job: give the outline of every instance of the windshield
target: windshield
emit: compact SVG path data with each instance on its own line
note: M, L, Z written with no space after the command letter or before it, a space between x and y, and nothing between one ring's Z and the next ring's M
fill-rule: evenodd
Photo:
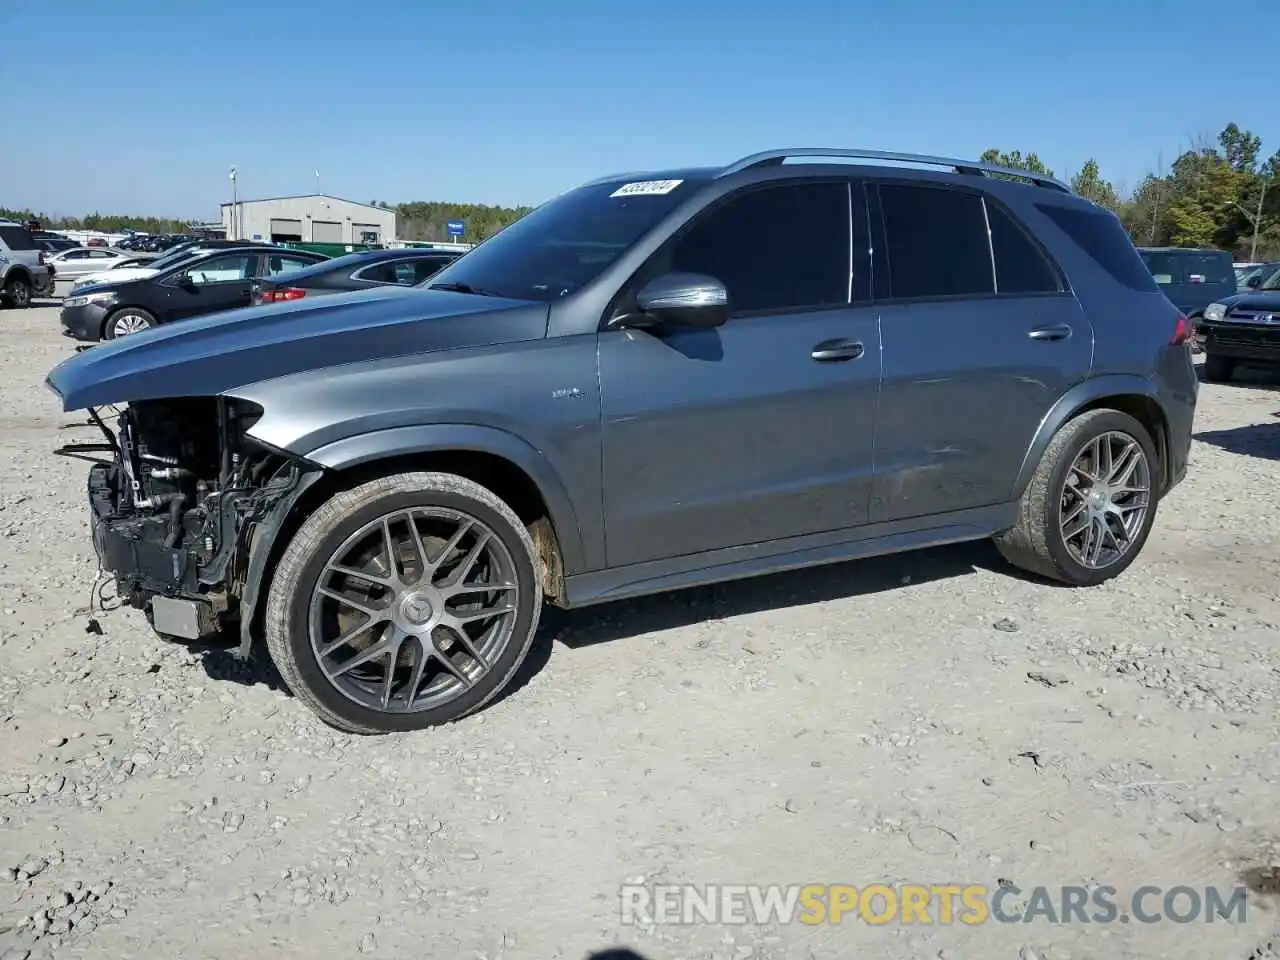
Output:
M1253 267L1239 267L1235 268L1237 283L1240 287L1246 287L1249 280L1256 276L1260 275L1265 268L1261 266Z
M427 288L443 287L514 299L548 302L567 296L596 278L670 211L701 187L704 181L673 180L641 182L620 180L580 187L546 203L469 252L432 278Z
M192 243L182 245L169 250L162 256L151 262L149 266L159 269L170 266L188 258L196 252L193 248L196 246Z

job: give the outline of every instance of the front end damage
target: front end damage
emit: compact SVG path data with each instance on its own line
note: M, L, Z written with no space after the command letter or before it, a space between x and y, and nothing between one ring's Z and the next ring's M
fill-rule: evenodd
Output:
M58 453L92 460L88 482L93 542L104 572L115 579L120 600L147 612L157 633L190 641L228 632L239 623L241 655L249 653L251 619L271 545L293 503L320 476L321 469L255 441L246 432L262 414L258 407L232 397L158 399L133 403L116 415L114 425L96 409L89 409L90 420L102 430L107 442L64 446Z

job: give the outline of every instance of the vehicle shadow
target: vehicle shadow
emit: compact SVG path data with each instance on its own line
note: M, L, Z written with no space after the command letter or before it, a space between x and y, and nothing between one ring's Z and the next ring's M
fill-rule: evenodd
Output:
M1008 564L988 539L777 573L570 610L546 606L530 650L514 677L490 705L515 695L547 666L558 643L571 650L686 626L710 619L721 619L885 592L911 585L950 579L985 570L1058 588L1065 585L1032 575ZM246 662L234 654L239 637L229 635L206 643L187 645L201 656L201 665L210 679L247 686L264 685L271 690L293 696L260 643Z
M604 950L591 953L587 956L586 960L647 960L646 957L628 948L609 948Z
M983 569L1052 586L1064 586L1020 571L1004 561L990 541L982 540L778 573L571 610L547 606L538 633L525 661L495 703L515 694L547 666L556 642L572 650L660 631L681 628L704 620L730 618L761 612L880 593L915 584L955 578Z
M266 651L256 643L249 659L243 660L236 655L239 637L228 637L208 643L188 644L188 648L200 655L202 668L211 680L233 683L244 686L263 685L274 692L282 693L291 698L293 694L285 684Z
M1215 386L1255 388L1276 390L1280 388L1280 369L1264 366L1250 366L1242 363L1235 368L1231 380L1225 383L1219 382ZM1197 377L1203 383L1210 383L1205 379L1203 362L1197 362L1195 366Z
M1280 460L1280 421L1273 423L1259 423L1221 430L1204 431L1193 434L1193 439L1216 446L1228 452L1270 460ZM1272 415L1280 418L1280 412Z

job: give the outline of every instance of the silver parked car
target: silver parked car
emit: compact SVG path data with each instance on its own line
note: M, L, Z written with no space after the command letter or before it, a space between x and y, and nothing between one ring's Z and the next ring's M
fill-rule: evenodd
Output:
M49 256L49 262L54 266L58 280L78 280L90 274L97 273L113 268L125 260L134 259L137 255L131 252L112 248L93 247L77 247Z

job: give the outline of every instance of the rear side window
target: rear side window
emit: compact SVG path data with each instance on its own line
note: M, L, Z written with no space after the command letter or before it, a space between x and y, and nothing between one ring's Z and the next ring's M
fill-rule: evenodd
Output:
M1143 261L1157 284L1162 286L1185 282L1186 280L1179 257L1173 253L1156 251L1145 251L1139 251Z
M1059 273L1025 231L1004 211L993 202L986 203L996 270L998 293L1008 295L1062 292L1062 285Z
M416 261L414 265L416 283L425 282L450 263L457 258L429 258Z
M1185 254L1185 266L1188 282L1197 283L1235 283L1234 271L1229 255L1212 253Z
M411 285L420 279L415 269L416 265L411 259L401 261L389 261L373 265L356 273L355 278L382 284Z
M272 277L301 270L312 266L316 262L308 258L272 255L268 257L268 276Z
M10 250L17 251L36 250L37 248L31 235L25 228L16 226L0 226L0 237Z
M890 289L892 298L923 298L957 296L992 295L995 289L990 247L982 199L976 194L916 185L881 184L878 189L886 237Z
M1141 292L1159 292L1158 286L1116 217L1109 213L1049 204L1037 204L1037 208L1060 228L1093 260L1122 285Z

